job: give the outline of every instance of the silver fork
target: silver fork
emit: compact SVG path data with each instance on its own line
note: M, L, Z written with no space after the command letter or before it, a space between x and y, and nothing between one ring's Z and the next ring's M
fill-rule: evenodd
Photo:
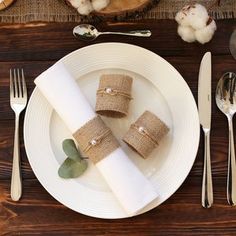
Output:
M27 102L27 91L26 84L24 76L24 72L23 69L10 69L10 104L12 109L15 113L15 130L14 141L13 162L12 170L11 187L11 196L12 200L17 201L19 200L22 194L22 183L21 176L20 163L19 142L19 121L20 113L25 109Z

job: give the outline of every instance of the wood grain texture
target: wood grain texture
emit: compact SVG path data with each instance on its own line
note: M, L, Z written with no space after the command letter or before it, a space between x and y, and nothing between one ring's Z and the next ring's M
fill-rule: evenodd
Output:
M74 212L68 209L57 202L50 196L36 180L24 180L24 194L22 200L17 203L12 202L9 195L9 181L2 181L1 186L2 192L0 202L1 221L0 228L4 234L14 235L15 234L30 235L34 233L39 232L44 235L69 235L84 235L133 235L137 232L141 235L195 235L200 232L203 235L222 235L223 230L229 233L234 231L234 227L236 223L235 214L235 209L226 205L226 198L224 193L225 187L225 183L224 179L218 178L217 189L215 192L215 203L214 208L207 210L202 208L199 203L200 199L200 178L190 178L184 184L180 190L162 205L151 211L137 217L119 220L104 220L88 217Z
M15 2L15 0L3 0L5 1L1 1L0 6L0 11L5 9Z
M214 100L216 84L221 75L227 71L236 71L236 62L229 53L228 43L230 35L236 26L236 20L228 20L218 21L218 30L212 42L205 45L184 43L176 34L176 25L174 21L162 20L160 21L147 21L138 24L133 22L102 24L98 26L101 30L130 30L136 28L142 29L146 28L152 29L153 35L151 39L137 39L119 36L108 36L100 37L93 43L107 42L111 41L116 42L130 43L144 47L162 56L174 66L180 72L191 89L195 98L197 98L197 90L199 63L203 54L209 50L213 55L213 77L212 88L213 104L211 144L213 178L214 184L214 206L210 209L203 209L200 203L201 183L203 156L203 142L201 138L196 160L188 178L176 193L162 205L145 214L132 218L120 220L104 220L92 218L76 213L65 207L52 198L39 183L31 169L25 153L23 139L21 131L21 147L23 182L23 196L21 201L17 203L12 202L9 194L12 160L14 124L14 115L9 106L9 69L15 67L24 68L28 87L29 95L33 90L34 86L33 79L59 59L68 53L91 43L79 41L72 36L72 29L76 24L71 23L59 24L34 23L23 25L16 24L10 25L0 25L0 132L0 235L82 235L125 235L132 236L136 234L148 236L163 235L167 236L180 235L236 235L236 208L227 205L226 196L226 186L228 139L227 123L226 119L216 106ZM20 123L22 131L23 116Z
M129 43L141 46L157 53L162 56L179 56L183 57L188 55L200 60L201 55L207 50L211 50L213 54L222 55L229 54L229 37L235 27L235 20L227 20L227 24L221 20L217 21L218 28L214 38L210 43L203 45L196 43L190 44L183 42L177 34L177 25L174 21L162 20L152 22L151 20L147 20L142 23L133 22L121 23L104 23L97 26L99 30L104 31L119 30L148 29L152 30L152 34L151 38L141 38L137 39L125 36L106 35L100 36L95 42L82 42L77 40L72 34L72 30L76 23L54 24L39 23L23 25L0 25L0 31L5 33L1 33L0 42L1 47L0 54L0 61L28 61L57 60L72 51L84 46L96 43L107 42L118 42Z

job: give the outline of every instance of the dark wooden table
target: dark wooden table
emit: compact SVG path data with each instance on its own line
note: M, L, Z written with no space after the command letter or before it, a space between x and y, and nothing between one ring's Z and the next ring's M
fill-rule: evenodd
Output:
M199 151L194 166L186 180L176 193L160 206L142 215L128 219L116 220L102 220L85 216L68 209L53 199L39 183L31 169L25 153L21 130L21 149L23 180L23 198L18 202L13 202L9 194L12 163L13 138L14 130L14 115L9 105L9 69L13 67L24 67L30 94L34 87L33 80L38 75L63 56L74 50L90 44L75 39L72 35L72 28L77 24L73 23L60 24L56 23L31 23L23 25L16 24L6 25L0 25L0 235L31 235L35 234L52 235L158 235L236 235L236 208L229 206L226 200L227 152L228 138L227 124L226 119L213 102L212 130L211 141L212 165L214 188L214 206L210 209L203 209L200 203L203 155L203 144L201 136ZM177 35L175 22L170 20L161 20L157 21L147 21L142 23L123 23L100 25L101 30L127 30L137 28L150 28L153 33L152 39L136 39L128 37L106 36L98 38L94 43L113 41L131 43L144 47L158 54L174 65L178 71L182 74L196 98L197 94L198 69L201 58L206 51L210 50L213 55L213 82L212 89L213 99L216 84L223 72L230 71L236 72L236 62L230 54L228 46L230 35L236 27L236 20L224 20L218 21L218 30L213 40L205 45L184 43ZM20 123L22 128L23 116Z

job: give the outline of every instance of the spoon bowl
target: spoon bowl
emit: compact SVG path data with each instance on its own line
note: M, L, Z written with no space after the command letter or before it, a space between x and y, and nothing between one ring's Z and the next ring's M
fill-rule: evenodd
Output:
M226 72L220 79L217 86L216 93L216 103L218 107L226 116L228 121L229 131L229 140L228 161L228 165L227 186L227 199L229 204L232 205L236 205L236 176L235 153L234 143L233 124L233 117L236 111L236 74L232 72Z
M221 77L218 83L216 91L216 102L219 109L227 116L232 116L235 114L236 110L236 74L232 72L227 72Z
M84 40L91 41L95 39L99 36L99 32L98 31L93 25L87 24L81 24L77 26L73 29L73 35L78 38Z
M95 40L99 35L106 34L125 35L129 36L146 37L150 37L151 35L151 31L149 30L137 30L126 32L99 32L96 28L95 26L88 24L80 24L73 29L73 35L78 38L82 40L89 41Z

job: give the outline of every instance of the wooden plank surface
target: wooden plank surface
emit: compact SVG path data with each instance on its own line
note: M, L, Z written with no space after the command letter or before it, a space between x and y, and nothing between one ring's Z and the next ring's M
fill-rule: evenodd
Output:
M223 235L222 232L234 232L234 225L236 224L235 213L235 209L226 205L224 193L225 187L225 180L222 178L218 178L217 189L215 192L215 198L216 202L214 208L207 210L203 210L199 203L200 199L199 193L201 179L190 177L184 184L178 192L158 208L137 217L119 220L106 220L96 219L82 215L67 209L51 197L35 179L24 181L24 195L22 199L19 203L15 203L10 200L9 191L9 181L5 180L1 182L1 189L3 192L0 220L2 221L2 232L10 234L18 233L24 235L30 235L37 232L46 235L127 235L133 236L137 232L141 235L194 235L201 232L201 235Z
M84 46L96 43L107 42L119 42L135 44L146 48L157 53L162 56L192 56L199 58L205 50L210 50L215 54L222 55L229 54L229 50L228 46L229 42L229 37L235 26L235 20L220 21L217 22L218 29L213 41L203 46L197 43L189 44L182 41L176 32L177 26L175 21L158 20L160 21L146 21L143 23L110 23L97 25L97 28L102 31L120 30L145 29L151 29L153 34L151 38L141 38L137 39L125 36L107 35L100 36L93 42L82 42L77 40L72 34L72 30L76 23L58 24L49 24L44 23L32 24L28 24L23 27L20 25L0 25L1 36L0 41L1 48L0 55L0 61L14 61L57 60L72 51Z
M141 235L236 235L236 208L227 205L226 196L227 150L227 140L228 136L226 119L213 102L212 131L211 145L215 203L211 209L202 209L200 202L203 151L203 144L201 139L198 154L196 160L188 178L176 193L162 205L143 215L123 220L104 220L88 217L74 212L63 206L51 197L39 183L31 169L26 156L21 132L21 149L24 192L21 202L16 203L12 202L9 195L9 190L11 173L14 126L14 116L9 106L9 69L15 67L23 67L27 78L27 83L30 94L34 87L33 81L35 77L63 56L74 50L92 43L76 41L71 32L76 23L57 24L33 23L24 25L0 25L0 150L0 235L31 235L35 234L48 235L133 235L137 233ZM135 39L127 37L102 36L95 43L114 41L119 42L130 43L144 47L162 56L172 64L181 73L191 89L196 99L197 93L197 86L199 63L204 52L210 50L213 55L213 82L212 86L214 98L216 84L220 76L227 71L236 71L236 62L229 53L228 43L230 35L236 26L236 20L226 20L218 21L218 30L212 42L205 45L183 43L176 34L176 25L174 21L164 20L160 21L146 21L141 24L134 23L104 24L99 26L101 30L130 30L136 28L150 28L153 33L152 39ZM21 129L23 120L21 119Z

